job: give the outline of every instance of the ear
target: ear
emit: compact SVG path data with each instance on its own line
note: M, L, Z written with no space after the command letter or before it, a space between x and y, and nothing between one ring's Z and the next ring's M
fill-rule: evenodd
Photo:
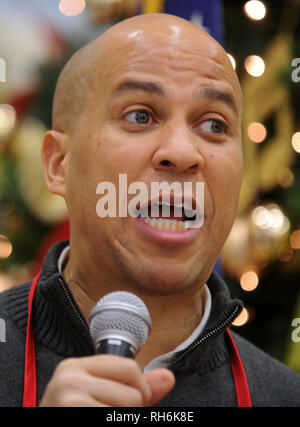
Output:
M57 131L52 130L47 132L44 138L42 149L42 159L44 164L45 172L45 178L46 184L50 192L60 195L65 197L66 193L66 186L65 182L66 176L67 152L68 152L67 136L64 134Z

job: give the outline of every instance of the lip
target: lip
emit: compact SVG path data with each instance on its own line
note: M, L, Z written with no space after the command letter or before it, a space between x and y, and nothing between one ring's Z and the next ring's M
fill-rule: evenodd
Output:
M160 230L150 225L138 217L133 219L136 225L141 232L151 240L160 244L173 245L184 245L188 243L193 241L196 237L200 230L200 228L188 228L183 231L176 231Z

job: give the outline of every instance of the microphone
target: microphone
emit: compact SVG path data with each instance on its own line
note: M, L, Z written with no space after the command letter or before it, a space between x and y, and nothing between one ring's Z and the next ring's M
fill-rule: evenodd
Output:
M90 325L90 332L94 345L96 354L109 354L127 357L134 358L140 349L145 343L151 330L152 322L147 308L143 301L138 297L131 293L123 291L117 291L109 294L100 299L96 305L92 310L89 317Z

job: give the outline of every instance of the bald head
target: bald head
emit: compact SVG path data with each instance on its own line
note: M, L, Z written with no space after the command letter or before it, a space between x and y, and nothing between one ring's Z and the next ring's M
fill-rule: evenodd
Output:
M146 51L152 45L160 46L164 43L168 53L172 52L175 58L177 49L192 49L194 54L199 55L199 61L205 50L207 57L207 51L215 62L227 70L228 78L235 89L238 103L241 107L242 97L239 82L225 51L212 37L201 28L184 19L169 14L148 14L137 16L124 20L110 28L94 40L75 53L67 63L60 75L57 84L53 104L53 129L65 133L72 133L80 121L80 117L87 103L97 96L101 99L101 88L106 83L116 67L122 65L125 72L127 62L131 61L133 51L136 58L142 52ZM151 58L149 58L149 68L151 63Z
M81 113L85 107L87 98L91 87L90 79L92 70L91 67L91 53L88 45L82 48L71 57L63 69L58 79L54 95L52 115L52 129L65 133L69 133L74 129L74 125L80 117Z
M94 271L94 283L99 287L99 274L108 291L118 288L144 294L167 294L188 291L198 292L199 284L206 281L232 225L237 208L243 167L241 136L241 95L239 83L230 61L224 49L202 29L180 18L164 14L138 15L122 22L109 29L74 55L64 69L59 79L54 100L53 123L54 129L47 132L43 147L43 156L46 167L46 181L50 191L63 196L67 204L70 222L72 255L76 278L90 277L90 271ZM98 216L99 196L103 189L102 184L109 183L109 188L121 190L120 178L125 176L128 184L128 214L135 198L130 188L140 191L135 185L142 183L150 190L154 182L204 184L205 221L202 228L185 232L176 240L180 233L170 234L129 215ZM125 206L121 195L116 205ZM106 209L102 203L100 211Z

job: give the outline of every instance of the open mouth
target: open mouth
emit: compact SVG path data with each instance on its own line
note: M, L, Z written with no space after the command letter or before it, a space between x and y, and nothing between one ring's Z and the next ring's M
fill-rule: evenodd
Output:
M149 203L136 210L137 216L139 218L151 226L159 230L178 232L186 231L197 219L197 215L194 209L190 205L193 203L186 203L170 201L171 202L158 201L150 202Z

